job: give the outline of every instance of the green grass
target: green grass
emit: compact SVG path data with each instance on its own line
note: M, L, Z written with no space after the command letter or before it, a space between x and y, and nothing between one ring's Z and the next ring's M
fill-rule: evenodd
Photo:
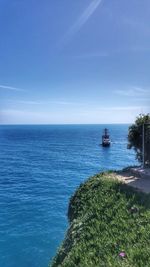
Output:
M93 177L79 187L70 201L68 215L70 225L64 241L51 265L53 267L111 267L109 266L116 267L150 267L150 196L143 193L136 192L134 189L115 180L109 178L110 173L104 173ZM126 257L123 259L118 256L121 251L126 252ZM135 211L131 211L132 207L136 207Z

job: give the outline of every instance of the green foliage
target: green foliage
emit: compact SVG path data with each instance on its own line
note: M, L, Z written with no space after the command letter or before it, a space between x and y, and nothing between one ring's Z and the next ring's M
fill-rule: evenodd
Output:
M150 196L136 191L127 185L123 184L112 178L116 174L109 173L105 173L94 176L85 183L80 186L70 201L68 215L70 225L64 241L52 263L51 267L133 267L149 267L150 259ZM127 256L123 259L118 256L121 251L124 251Z
M134 149L136 153L136 157L139 161L140 163L142 160L142 134L143 124L145 124L150 123L150 114L145 114L147 115L141 114L136 118L136 119L134 124L129 127L128 140L128 147L129 149L134 148ZM149 154L148 149L149 149L148 145L146 148L147 149L146 153L148 157Z

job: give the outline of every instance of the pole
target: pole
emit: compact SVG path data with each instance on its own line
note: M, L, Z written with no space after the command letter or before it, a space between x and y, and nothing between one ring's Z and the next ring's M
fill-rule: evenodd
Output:
M143 162L143 169L145 166L145 128L143 123L142 132L142 152L143 156L142 154L143 158L142 160Z

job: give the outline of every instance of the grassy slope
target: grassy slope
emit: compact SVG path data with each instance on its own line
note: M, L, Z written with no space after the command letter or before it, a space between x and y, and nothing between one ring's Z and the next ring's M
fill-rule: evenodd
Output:
M70 226L65 239L54 260L51 266L54 267L58 266L65 267L101 267L113 267L126 266L131 267L135 266L142 267L150 267L150 195L146 195L138 192L126 185L122 184L115 180L109 178L109 173L100 174L91 178L85 183L80 186L71 199L69 206L68 217L70 222ZM121 259L119 256L120 251L125 251L126 255L126 259ZM131 207L137 207L137 212L131 212Z

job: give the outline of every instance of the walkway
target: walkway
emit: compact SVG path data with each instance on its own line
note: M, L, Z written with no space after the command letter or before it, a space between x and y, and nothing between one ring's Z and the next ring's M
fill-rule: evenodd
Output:
M132 168L127 171L124 171L116 173L116 178L121 181L122 181L127 184L128 184L133 187L137 189L146 193L150 193L150 168L148 169L136 168Z

